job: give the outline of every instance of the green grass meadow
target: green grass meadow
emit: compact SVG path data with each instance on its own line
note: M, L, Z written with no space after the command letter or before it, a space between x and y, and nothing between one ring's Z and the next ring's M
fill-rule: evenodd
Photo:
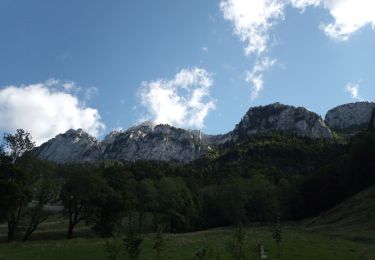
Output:
M289 260L300 260L307 259L326 260L335 259L344 260L367 259L371 260L375 259L375 244L354 241L332 236L306 232L294 226L284 227L283 234L283 240L281 246L282 252L282 259ZM19 242L10 244L6 243L0 243L0 259L85 259L89 260L94 259L107 259L105 248L107 239L83 237L70 240L61 239L59 240L40 240L23 243ZM198 249L206 247L209 249L209 259L231 259L226 249L226 242L232 239L232 228L220 228L203 231L180 234L165 234L166 243L162 259L195 259L194 256ZM246 228L246 259L258 259L257 243L263 243L268 259L277 259L277 254L276 245L268 228L262 227ZM140 259L154 259L154 254L152 247L154 234L146 235L143 242ZM119 259L125 259L124 255Z

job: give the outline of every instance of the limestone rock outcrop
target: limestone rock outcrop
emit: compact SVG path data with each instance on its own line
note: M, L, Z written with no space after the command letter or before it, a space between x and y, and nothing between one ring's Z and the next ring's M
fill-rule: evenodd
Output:
M49 160L59 163L72 163L91 162L99 160L122 160L126 161L147 160L171 161L187 163L202 157L212 148L220 149L223 145L240 143L257 134L264 134L277 132L302 136L312 138L332 139L332 130L342 133L352 132L367 127L371 124L375 126L375 103L359 102L340 106L328 111L324 122L319 115L304 108L285 105L278 103L250 108L242 119L231 132L219 135L208 135L196 130L187 130L166 125L155 125L149 121L122 131L114 131L110 133L100 142L81 129L68 131L55 137L34 150L37 156L42 159Z
M332 136L330 129L326 126L323 120L319 115L304 108L291 106L278 103L275 103L270 105L250 108L241 121L235 128L232 135L235 140L245 138L250 135L271 132L280 132L315 138L323 138L330 139Z
M93 137L81 129L76 130L70 129L66 133L57 135L56 137L50 140L38 147L34 151L39 158L52 161L59 163L75 163L90 162L98 160L104 149L100 142L99 142Z
M375 123L374 119L375 113L375 103L369 102L357 102L355 103L351 103L338 106L328 111L326 115L325 120L326 124L333 130L339 133L353 134L365 128L369 128L371 124L375 128Z

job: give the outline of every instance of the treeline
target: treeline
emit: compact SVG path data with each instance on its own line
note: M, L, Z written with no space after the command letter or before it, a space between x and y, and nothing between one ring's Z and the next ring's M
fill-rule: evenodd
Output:
M306 205L309 205L305 208L307 216L316 215L331 208L348 197L365 189L375 184L375 129L360 133L351 138L347 151L341 156L317 170L306 179L301 187L301 193L304 199Z
M236 177L229 177L220 183L203 184L200 179L193 176L185 176L179 173L179 166L166 166L162 164L146 162L139 162L133 165L123 165L119 163L103 163L99 165L75 165L59 166L32 158L24 157L15 165L8 164L7 169L1 168L9 174L2 174L0 184L1 216L7 221L9 230L8 235L9 240L19 239L26 240L48 216L52 213L45 209L46 204L61 204L64 208L62 214L67 218L67 237L72 239L76 225L84 221L100 236L110 236L117 225L125 219L133 227L144 232L153 232L161 225L166 232L181 232L239 223L243 223L260 220L263 224L274 215L278 202L278 193L282 194L287 187L277 186L260 173L254 175L250 178ZM142 170L138 176L137 170L147 168L147 173ZM165 166L170 169L164 173ZM24 172L18 169L29 169Z
M67 219L67 238L73 237L76 225L85 221L99 236L110 236L121 222L127 222L127 226L144 232L154 232L161 226L166 232L182 232L234 224L256 222L266 224L279 216L284 220L295 220L314 215L333 206L347 197L375 183L375 131L367 131L353 138L346 144L339 144L321 140L279 135L261 136L231 148L219 156L215 155L186 165L142 161L131 163L105 161L92 164L68 165L59 165L34 158L28 150L33 145L25 146L16 153L12 153L12 145L4 138L9 152L1 152L0 173L0 218L8 224L8 240L26 240L52 213L45 207L51 204L63 205L62 215ZM21 131L9 136L27 143L27 132Z

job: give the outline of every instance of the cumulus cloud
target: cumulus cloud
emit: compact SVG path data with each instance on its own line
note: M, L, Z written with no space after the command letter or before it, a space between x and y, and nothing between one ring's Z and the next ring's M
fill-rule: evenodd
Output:
M366 25L370 25L374 30L375 26L375 1L371 0L320 0L321 4L329 11L334 20L333 22L322 26L325 32L329 37L334 38L340 40L347 40L350 36L350 35Z
M177 73L174 78L169 80L163 79L147 82L143 82L141 88L139 95L141 103L147 110L148 114L144 119L151 119L154 123L159 124L163 123L181 127L196 128L200 129L204 127L204 121L210 110L215 109L215 104L210 95L210 88L213 83L212 77L206 70L199 68L194 68L190 69L184 69Z
M7 86L0 89L0 131L7 132L12 132L19 128L30 131L36 144L39 145L58 134L66 131L72 128L81 128L96 137L105 127L101 120L98 110L88 107L76 96L63 89L69 87L61 85L58 80L50 79L43 83L39 83L30 85L14 86Z
M252 100L258 98L260 92L263 90L264 80L263 72L267 70L271 67L276 63L276 59L270 59L269 57L265 57L260 60L257 61L252 70L247 72L246 75L246 81L252 84L252 88L251 97Z
M358 100L362 100L359 95L359 83L355 83L349 82L345 87L345 91L349 93L353 99Z

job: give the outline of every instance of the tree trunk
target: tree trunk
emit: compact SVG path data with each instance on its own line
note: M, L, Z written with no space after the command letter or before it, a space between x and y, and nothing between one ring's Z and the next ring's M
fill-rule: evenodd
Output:
M75 226L78 222L78 217L77 213L75 213L71 212L69 215L69 224L68 229L67 238L70 239L73 237L73 231Z
M8 242L12 242L15 241L16 236L15 232L16 234L16 227L15 223L13 219L12 219L8 221Z
M16 240L16 236L17 226L19 221L20 215L20 209L17 210L17 216L15 213L11 213L7 221L8 229L8 242L12 242Z
M143 212L139 212L139 229L142 230L143 222L143 217L144 213Z
M156 232L158 228L158 226L157 213L155 212L153 212L153 221L154 231Z
M71 221L69 221L69 223L67 237L69 239L73 238L73 232L75 224L76 223L74 223Z
M35 230L27 230L24 235L23 240L24 242L27 241L30 236L33 232Z
M40 223L41 222L38 222L34 223L35 224L29 226L26 231L23 238L23 241L27 241L30 236L37 228Z

